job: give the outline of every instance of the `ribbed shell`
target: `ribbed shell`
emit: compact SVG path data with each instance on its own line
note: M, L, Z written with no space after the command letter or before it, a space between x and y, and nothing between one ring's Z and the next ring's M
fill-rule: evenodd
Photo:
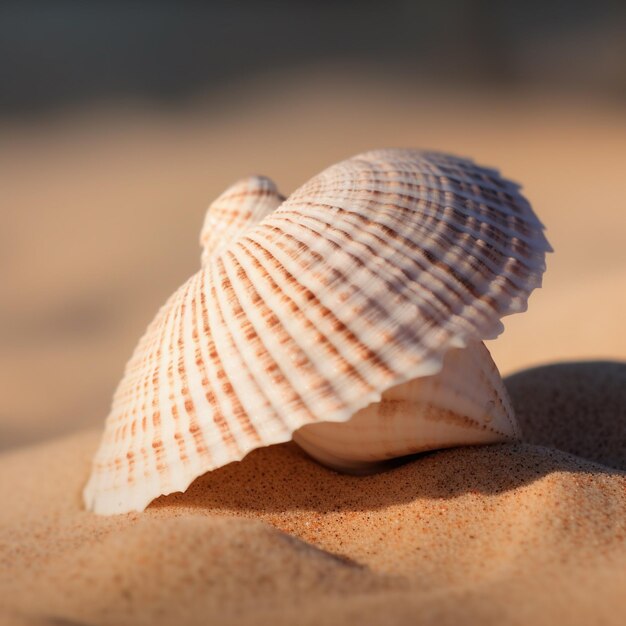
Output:
M415 378L386 390L379 402L373 403L355 413L347 422L319 422L302 427L293 434L294 441L320 462L339 471L354 473L368 473L382 468L387 460L424 451L462 445L482 444L519 439L520 433L508 395L498 371L486 347L480 342L470 342L467 348L452 348L446 353L441 371L434 375Z
M203 233L205 265L169 299L138 344L117 390L85 494L86 506L100 514L141 510L158 495L184 490L199 474L244 457L251 449L288 440L299 427L321 421L342 422L372 402L380 401L382 392L411 379L437 373L448 350L499 335L502 316L524 310L531 290L540 285L548 246L542 227L516 185L500 177L498 173L453 156L409 150L383 150L364 153L327 169L297 190L256 226L245 227L280 197L268 180L269 193L258 192L268 179L255 178L221 195L220 204L246 190L247 219L230 219L224 231L229 242L224 247L211 236L211 217Z
M258 223L263 218L274 210L285 200L284 196L280 195L275 185L270 179L260 176L254 176L241 180L234 184L215 200L208 208L200 237L200 243L203 249L202 256L202 265L206 264L210 256L225 248L250 226Z

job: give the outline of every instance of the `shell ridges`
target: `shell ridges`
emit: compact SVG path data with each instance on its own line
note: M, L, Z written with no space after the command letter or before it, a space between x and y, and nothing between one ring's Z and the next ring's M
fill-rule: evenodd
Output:
M140 340L116 392L84 496L87 507L102 514L144 509L157 496L185 489L200 474L241 458L255 448L290 440L297 429L327 422L345 422L408 381L438 375L450 350L481 355L477 372L492 372L492 361L476 346L502 332L501 317L525 309L530 292L541 284L548 244L542 226L516 185L468 160L437 153L394 149L368 152L328 168L284 199L267 177L251 177L234 184L209 207L201 235L202 268L167 301ZM439 447L516 436L514 431L475 435L485 425L441 443ZM488 374L484 394L502 394L497 377ZM457 371L444 380L451 387L460 385Z

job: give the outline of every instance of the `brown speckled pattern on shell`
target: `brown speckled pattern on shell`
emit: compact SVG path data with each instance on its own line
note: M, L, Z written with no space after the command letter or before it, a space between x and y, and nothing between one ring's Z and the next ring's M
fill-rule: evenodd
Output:
M501 316L524 310L529 293L540 284L548 248L542 227L516 185L466 159L412 150L378 150L360 155L331 167L309 181L279 205L281 197L269 180L255 176L226 191L209 210L202 236L204 266L167 301L140 341L117 390L85 495L87 507L103 514L143 509L156 496L185 489L195 477L240 458L254 448L288 440L297 429L310 423L345 421L395 386L412 379L437 374L448 351L501 333ZM222 228L213 236L217 216L227 216Z

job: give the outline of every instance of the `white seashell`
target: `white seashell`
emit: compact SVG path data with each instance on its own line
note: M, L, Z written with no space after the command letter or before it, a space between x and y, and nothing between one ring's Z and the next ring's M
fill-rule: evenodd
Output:
M364 464L420 450L506 439L517 435L514 419L499 377L481 340L495 337L502 331L501 316L526 309L528 294L540 285L548 246L542 227L516 185L466 159L411 150L379 150L359 155L323 171L283 201L271 182L258 176L236 184L210 206L202 233L203 267L167 301L138 344L117 391L84 495L87 508L105 514L144 509L158 495L184 490L198 475L244 457L250 450L295 438L316 457L341 469L366 470ZM331 433L345 444L323 444Z
M416 378L385 390L379 402L368 405L343 422L320 422L304 426L293 434L294 441L319 462L339 471L354 473L368 473L384 466L383 461L424 451L462 445L480 444L517 439L520 434L506 389L486 347L480 342L471 342L465 349L453 348L446 353L441 371L434 375Z
M248 228L276 209L285 200L284 196L280 195L275 185L270 179L260 176L253 176L241 180L230 187L209 206L201 232L200 243L203 249L202 256L202 265L205 265L210 257L228 246Z

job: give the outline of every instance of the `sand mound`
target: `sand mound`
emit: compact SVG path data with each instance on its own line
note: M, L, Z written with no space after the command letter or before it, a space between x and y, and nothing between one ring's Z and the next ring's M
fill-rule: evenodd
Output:
M83 543L43 569L37 578L50 581L43 595L39 593L39 585L32 588L38 604L45 606L44 614L66 616L72 603L70 596L80 598L80 603L69 612L71 620L120 624L145 624L164 623L205 624L209 615L214 623L239 623L252 620L255 615L274 611L286 597L291 607L340 597L361 596L385 587L385 581L379 581L364 568L321 551L255 520L230 520L217 517L178 514L170 519L143 518L104 537L95 549L91 542Z

